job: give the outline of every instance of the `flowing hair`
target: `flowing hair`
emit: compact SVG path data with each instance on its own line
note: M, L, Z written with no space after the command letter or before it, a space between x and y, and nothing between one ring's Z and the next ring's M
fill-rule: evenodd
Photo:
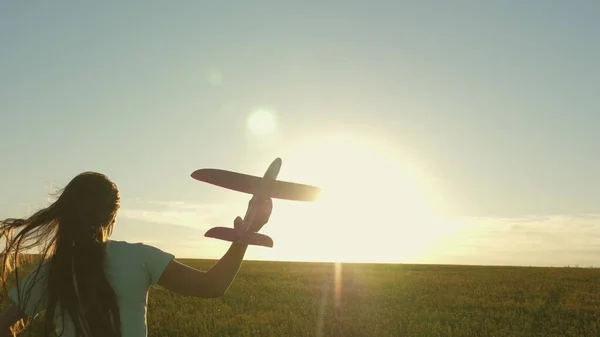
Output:
M120 203L118 187L104 175L96 172L85 172L72 179L60 192L56 201L25 219L10 218L0 222L0 241L6 244L2 252L1 279L5 293L8 294L6 283L8 273L14 269L19 302L27 301L27 295L23 296L20 288L18 270L20 257L26 252L39 247L42 260L34 271L35 275L43 271L46 282L42 288L44 292L45 313L44 336L50 336L55 328L55 317L59 313L64 323L66 313L71 320L77 336L92 336L121 337L121 320L116 294L110 284L104 269L106 255L105 244L112 231ZM27 324L21 320L19 325L24 326ZM19 303L20 308L24 307L25 303Z

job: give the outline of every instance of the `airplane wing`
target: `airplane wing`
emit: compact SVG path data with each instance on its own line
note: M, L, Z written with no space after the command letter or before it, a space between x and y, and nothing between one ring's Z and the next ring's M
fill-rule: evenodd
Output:
M263 177L254 176L220 169L201 169L193 172L190 176L197 180L244 193L253 194L257 191ZM321 189L314 186L295 183L276 180L272 187L272 191L270 195L272 198L302 201L313 201L321 194Z

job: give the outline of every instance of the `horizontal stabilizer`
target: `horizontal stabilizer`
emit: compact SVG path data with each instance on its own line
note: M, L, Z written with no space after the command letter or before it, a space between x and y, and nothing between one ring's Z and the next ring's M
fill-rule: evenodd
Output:
M244 193L254 194L257 192L263 178L255 176L219 169L201 169L193 172L190 176L197 180ZM290 182L275 180L271 188L270 197L274 198L301 201L313 201L317 199L321 192L320 188L314 186Z
M215 227L210 229L205 233L205 237L209 237L224 240L224 241L235 242L237 239L237 235L236 230L232 228L222 227Z
M210 229L205 233L205 237L209 237L231 242L237 242L250 245L263 246L273 248L273 241L270 237L263 234L252 232L247 232L244 237L240 238L237 237L237 232L234 228L219 227L215 227Z
M273 240L268 236L263 234L252 232L247 232L245 236L241 238L238 242L245 244L258 246L262 246L272 248L273 246Z

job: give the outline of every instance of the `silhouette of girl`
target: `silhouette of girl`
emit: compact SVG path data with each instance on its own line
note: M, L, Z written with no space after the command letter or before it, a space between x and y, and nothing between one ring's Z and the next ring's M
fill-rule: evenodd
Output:
M2 253L1 277L4 290L13 302L0 317L0 336L12 336L13 332L20 331L38 314L45 312L44 336L50 336L53 330L60 336L112 337L147 336L146 316L148 291L150 286L157 284L171 291L182 295L203 298L214 298L224 295L237 274L248 246L233 242L225 255L211 268L205 272L190 267L176 261L173 255L146 244L109 240L121 202L116 185L104 175L96 172L86 172L77 176L64 188L56 201L48 207L38 211L26 219L7 219L0 222L0 233L6 246ZM25 279L21 280L17 272L18 256L32 248L41 246L43 259ZM272 209L272 201L268 198L265 208L257 216L250 229L257 232L268 222ZM7 274L14 269L17 284L9 292L6 286ZM242 219L238 216L233 225L240 226Z

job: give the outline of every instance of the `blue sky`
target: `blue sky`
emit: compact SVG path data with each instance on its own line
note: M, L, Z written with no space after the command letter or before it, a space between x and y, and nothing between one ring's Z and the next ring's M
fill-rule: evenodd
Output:
M600 21L600 4L594 1L403 2L399 1L205 2L120 2L84 3L63 1L48 3L3 2L0 6L0 155L0 217L23 215L47 203L47 193L67 183L76 174L87 169L107 173L120 187L124 205L114 239L147 242L185 257L217 257L225 251L226 244L202 236L207 227L227 224L244 212L247 196L195 182L188 175L197 168L217 167L260 175L276 155L283 158L282 178L338 189L338 215L332 216L333 203L316 205L276 201L272 222L264 229L275 239L275 249L251 248L248 258L289 259L338 259L412 262L538 265L598 265L600 217L600 143L597 139L600 125ZM274 134L256 135L247 129L248 116L258 109L269 109L277 122ZM347 197L361 191L352 181L360 178L365 192L359 199ZM417 214L405 215L418 204L427 209ZM385 183L393 175L395 183Z

